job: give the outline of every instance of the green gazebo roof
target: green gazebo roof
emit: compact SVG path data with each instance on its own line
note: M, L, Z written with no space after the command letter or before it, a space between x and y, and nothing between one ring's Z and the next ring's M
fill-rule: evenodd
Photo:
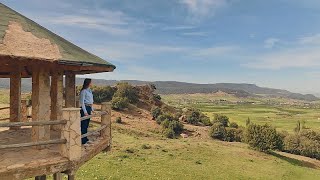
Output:
M39 59L51 61L56 61L61 64L84 66L94 66L105 67L112 70L116 68L114 65L97 56L92 54L73 44L31 20L13 10L1 3L0 4L0 56L21 57L25 57L31 59Z

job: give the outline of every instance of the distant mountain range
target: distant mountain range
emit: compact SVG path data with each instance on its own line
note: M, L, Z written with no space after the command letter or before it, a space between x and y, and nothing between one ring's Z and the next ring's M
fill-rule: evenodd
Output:
M120 82L127 82L133 85L154 84L157 88L156 92L160 94L183 94L206 93L215 93L219 91L222 91L229 94L232 94L238 97L251 97L256 96L277 97L288 98L297 100L314 101L319 100L319 98L311 94L307 94L293 93L289 91L285 90L269 88L260 87L254 84L247 84L227 83L205 84L200 84L190 83L171 81L157 81L153 82L133 80L122 80L124 81L109 80L95 79L94 82L95 85L114 85ZM30 91L32 83L31 84L31 79L24 79L22 82L22 87L23 91ZM9 88L9 79L0 79L0 88ZM84 80L80 78L77 78L76 85L81 85Z

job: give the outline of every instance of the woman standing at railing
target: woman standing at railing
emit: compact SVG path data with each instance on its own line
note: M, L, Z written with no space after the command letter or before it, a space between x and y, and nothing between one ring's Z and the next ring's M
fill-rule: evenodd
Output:
M94 110L93 107L93 96L92 92L90 88L92 85L92 80L87 78L86 78L83 83L83 86L80 93L80 99L81 111L80 109L81 117L91 115ZM87 133L90 121L90 119L86 119L86 120L81 121L81 133L82 135ZM82 144L86 144L89 141L87 137L83 137L85 138L82 138Z

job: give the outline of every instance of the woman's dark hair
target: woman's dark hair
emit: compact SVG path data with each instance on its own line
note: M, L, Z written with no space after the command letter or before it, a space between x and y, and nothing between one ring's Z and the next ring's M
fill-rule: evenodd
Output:
M86 78L83 83L83 85L81 91L85 89L89 88L89 86L92 80L88 78Z

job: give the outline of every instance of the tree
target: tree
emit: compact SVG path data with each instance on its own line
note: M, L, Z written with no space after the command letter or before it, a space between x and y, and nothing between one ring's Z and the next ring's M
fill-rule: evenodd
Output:
M123 83L118 83L116 87L117 89L116 93L113 95L117 97L127 98L130 104L131 103L137 103L139 99L137 90L132 86L129 83L125 82L121 82Z
M228 127L229 125L229 118L227 116L219 114L215 114L214 118L214 122L220 122L224 127Z
M123 110L128 107L129 103L129 100L127 98L123 97L113 97L112 102L111 100L112 107L113 109L118 110Z
M261 151L276 150L282 150L283 148L283 140L280 134L278 133L277 132L275 128L268 125L267 124L262 126L262 125L251 124L247 127L246 136L246 140L249 145L254 148Z

